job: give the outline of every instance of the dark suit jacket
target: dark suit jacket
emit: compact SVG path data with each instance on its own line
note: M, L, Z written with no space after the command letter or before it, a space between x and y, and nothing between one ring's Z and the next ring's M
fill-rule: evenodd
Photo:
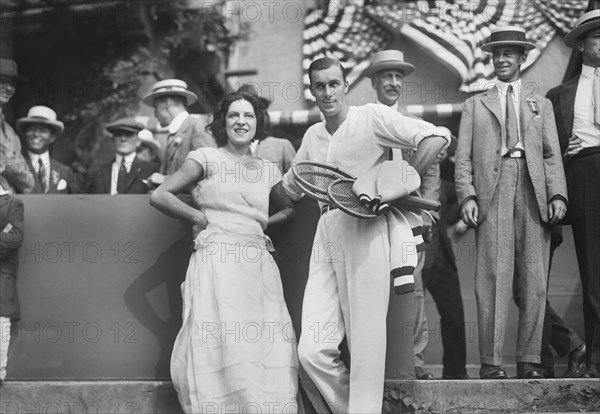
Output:
M206 147L217 147L215 140L212 136L205 128L208 123L210 116L201 114L190 114L184 121L179 129L174 136L169 136L165 153L164 163L161 169L161 174L170 175L177 171L184 163L188 153L199 148Z
M461 207L468 198L476 197L479 210L478 220L480 224L485 218L498 182L503 138L501 107L498 89L494 88L469 98L465 102L460 124L458 145L456 152L456 170L455 175L457 196ZM527 90L521 90L520 115L520 125L521 137L525 150L529 176L533 185L541 220L548 223L548 202L557 195L567 200L567 188L551 102L538 94L527 94ZM536 101L537 114L528 106L527 99Z
M66 165L61 163L50 157L50 166L51 172L47 194L77 194L82 192L79 179L71 168ZM38 178L31 160L27 153L24 156L29 170L33 175L35 179L35 185L31 193L34 194L44 194L43 188Z
M158 170L158 167L154 164L142 161L135 157L127 178L127 185L125 194L148 194L148 185L141 181L146 180L149 176ZM93 194L110 194L111 186L111 173L112 165L115 159L109 164L101 166L93 165L88 168L87 173L87 178L89 182L89 186L88 193Z
M24 209L22 201L10 195L4 195L0 197L0 316L7 317L13 320L18 320L20 317L20 312L17 291L17 278L19 259L19 249L22 243L24 230L23 223Z
M574 108L575 100L579 78L577 75L576 77L558 86L551 89L547 92L546 97L552 102L561 150L561 154L565 152L568 146L568 141L572 134L572 130L574 118Z

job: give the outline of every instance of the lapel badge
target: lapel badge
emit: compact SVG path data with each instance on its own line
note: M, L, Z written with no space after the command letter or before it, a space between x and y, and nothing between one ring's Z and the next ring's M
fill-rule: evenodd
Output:
M539 108L538 103L536 99L533 99L527 98L527 103L530 110L535 116L539 116Z

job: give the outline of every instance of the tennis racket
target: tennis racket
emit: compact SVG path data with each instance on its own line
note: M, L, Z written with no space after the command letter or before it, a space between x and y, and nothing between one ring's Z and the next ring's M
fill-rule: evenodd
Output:
M292 173L299 187L304 191L307 196L322 202L331 203L327 190L331 183L339 179L350 179L353 181L356 179L352 175L336 167L310 161L301 161L291 166Z
M353 192L352 187L355 180L349 179L340 179L333 182L328 189L328 196L331 203L345 213L358 218L365 219L372 219L380 217L386 213L389 209L389 205L385 204L383 208L380 207L377 211L374 211L364 204L357 195ZM408 195L395 200L390 204L400 209L406 209L417 212L421 210L434 211L439 211L441 205L439 202L425 199L417 196Z
M386 213L383 211L379 214L375 212L362 203L358 196L353 192L352 187L355 180L351 179L342 178L331 183L327 190L329 199L332 204L345 213L358 218L365 219L375 219Z

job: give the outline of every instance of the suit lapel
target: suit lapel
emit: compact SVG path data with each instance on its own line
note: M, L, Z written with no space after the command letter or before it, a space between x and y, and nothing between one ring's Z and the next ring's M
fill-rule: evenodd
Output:
M530 123L533 118L533 114L529 106L528 100L537 102L537 106L539 109L539 103L538 99L534 96L529 98L522 95L524 93L523 89L520 90L521 96L519 108L520 128L521 133L520 135L520 139L525 147L526 142L525 137L529 135L527 132Z
M50 159L50 175L48 193L55 193L59 192L57 188L58 183L62 177L62 172L59 167L54 161L53 159Z
M29 156L25 155L24 157L26 161L28 169L34 177L35 185L34 184L34 189L32 191L33 194L43 194L44 192L43 188L39 180L39 177L35 170L35 169Z
M128 193L129 190L137 179L141 171L141 169L140 162L137 157L135 157L132 163L130 171L127 176L126 186L125 189L125 193Z
M5 228L8 223L8 214L9 210L8 205L9 201L9 197L4 196L0 196L0 231L1 231Z
M182 138L186 134L191 122L191 115L188 115L183 122L181 126L178 131L177 130L176 136L182 136Z
M188 115L183 122L179 129L173 135L168 138L166 151L165 156L167 162L163 163L163 169L162 173L165 174L166 166L171 164L179 147L182 145L185 140L185 135L187 132L191 122L191 117L192 116Z
M113 159L110 164L107 165L101 168L102 182L104 188L102 193L110 194L111 192L112 169L112 167L116 159Z
M502 142L504 141L505 130L502 126L502 120L503 118L501 112L500 98L498 88L494 86L494 88L489 89L482 95L480 95L482 103L495 117L498 123L498 127L501 132L500 134Z

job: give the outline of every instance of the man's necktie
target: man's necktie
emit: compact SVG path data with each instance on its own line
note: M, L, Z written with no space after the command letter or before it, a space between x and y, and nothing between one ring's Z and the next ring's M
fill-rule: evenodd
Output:
M593 79L592 90L592 99L594 123L598 129L600 126L600 68L595 68Z
M38 158L38 170L37 174L38 176L38 180L44 192L48 191L47 190L46 175L46 171L43 163L41 159L42 158Z
M128 175L125 164L125 160L124 157L121 161L118 175L117 184L117 192L118 194L122 194L126 192L127 190L127 181Z
M506 100L506 144L508 149L512 151L518 142L518 125L517 118L514 101L514 94L512 85L508 85Z

